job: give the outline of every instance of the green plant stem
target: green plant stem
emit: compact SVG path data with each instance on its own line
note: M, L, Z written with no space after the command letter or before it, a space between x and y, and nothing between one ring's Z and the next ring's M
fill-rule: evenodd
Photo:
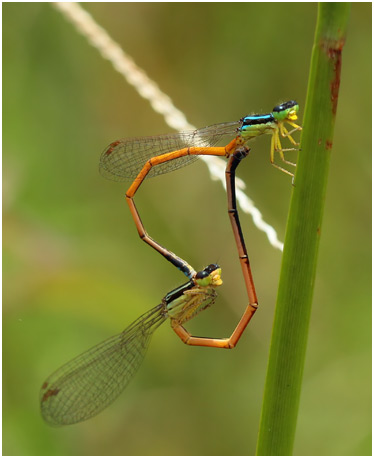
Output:
M300 152L288 219L283 258L264 395L257 448L257 455L291 455L293 449L307 341L310 315L327 181L340 82L341 57L350 9L350 3L320 3L312 57Z

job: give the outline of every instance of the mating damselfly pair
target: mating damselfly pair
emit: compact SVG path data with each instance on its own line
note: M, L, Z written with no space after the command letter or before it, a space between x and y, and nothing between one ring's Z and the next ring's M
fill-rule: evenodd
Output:
M45 420L52 425L64 425L83 421L97 414L117 398L127 385L140 366L153 333L169 317L173 329L183 342L189 345L222 348L234 348L258 307L258 303L247 251L236 205L235 175L237 166L249 154L248 141L263 134L271 134L270 160L275 167L292 176L293 174L273 161L276 151L284 164L295 165L285 159L284 152L294 149L298 145L291 135L302 128L295 123L299 107L295 101L290 101L275 107L271 113L246 116L238 121L218 124L193 131L148 137L124 139L111 143L101 155L100 170L103 175L116 181L133 180L126 194L126 198L140 237L185 274L188 282L166 294L161 303L137 319L121 333L101 343L64 365L50 376L43 384L40 395L41 410ZM249 302L242 316L230 337L222 338L194 337L182 325L215 302L216 288L222 284L220 267L215 263L198 272L185 261L150 237L146 231L134 202L134 196L144 179L169 172L189 164L202 155L227 156L226 181L228 211L243 273ZM235 137L225 146L216 146L223 138L228 136ZM294 147L282 149L281 138L287 138ZM288 131L284 124L289 124L293 129Z

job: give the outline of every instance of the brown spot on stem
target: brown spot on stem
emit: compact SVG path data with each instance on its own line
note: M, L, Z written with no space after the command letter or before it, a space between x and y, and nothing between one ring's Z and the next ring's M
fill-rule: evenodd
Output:
M334 115L336 114L340 82L342 51L346 40L340 39L342 40L329 40L321 42L320 45L326 54L328 58L333 64L333 77L330 83L330 94L332 105L332 111Z
M331 93L332 109L334 115L336 115L337 106L339 91L340 83L341 61L341 51L339 50L340 51L336 51L335 55L334 70L334 76L330 84Z
M325 148L328 150L331 150L333 145L333 142L329 140L326 140L325 144Z

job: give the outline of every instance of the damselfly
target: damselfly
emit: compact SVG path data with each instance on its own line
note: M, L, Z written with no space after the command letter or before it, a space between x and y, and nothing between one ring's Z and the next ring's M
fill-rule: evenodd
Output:
M192 336L182 325L213 304L217 295L216 288L222 284L220 266L212 264L196 274L190 281L166 294L161 303L141 316L121 333L106 340L67 363L51 375L44 383L41 389L40 396L41 411L44 418L48 423L55 426L73 424L87 419L96 415L114 401L125 388L140 367L154 331L165 321L169 318L172 328L185 343L190 345L211 346L212 340L218 346L225 348L228 339L216 339Z
M294 101L289 101L275 107L271 113L245 116L238 121L222 123L213 125L193 131L188 131L162 135L134 138L125 138L112 142L102 153L100 161L100 170L103 176L115 181L136 180L128 193L132 196L145 178L163 174L180 168L195 161L199 155L230 156L235 147L263 134L272 134L270 154L270 160L273 165L289 175L294 176L291 172L281 167L274 162L274 153L278 152L282 161L287 164L296 165L285 159L284 152L296 149L294 148L282 149L281 138L287 137L294 146L298 145L291 135L302 128L296 124L299 105ZM223 137L234 137L236 138L224 147L214 147ZM294 128L290 131L286 130L285 123Z

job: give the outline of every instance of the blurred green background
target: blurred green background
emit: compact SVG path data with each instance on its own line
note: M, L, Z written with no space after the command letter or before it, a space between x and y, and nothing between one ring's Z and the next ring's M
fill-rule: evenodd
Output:
M157 331L142 367L123 395L103 413L82 424L56 429L45 424L39 415L39 389L47 375L84 350L125 328L131 321L156 304L169 290L185 281L184 276L139 239L124 199L126 185L104 180L98 173L99 154L109 142L122 137L158 134L172 131L161 118L50 4L3 3L3 454L11 455L253 455L256 442L281 257L245 214L242 221L261 307L237 348L231 352L183 346L167 324ZM304 380L294 454L303 455L370 455L371 447L371 3L354 3L343 58L340 93ZM163 3L87 3L83 5L187 115L189 121L198 126L235 120L251 112L268 112L280 101L298 99L303 113L317 9L316 4L288 3ZM147 181L135 199L150 235L199 268L216 261L222 266L224 282L216 305L189 325L188 329L200 335L226 336L232 331L247 302L226 208L225 194L220 184L211 181L204 163L200 162L185 169ZM291 188L290 179L269 165L270 137L259 138L237 174L246 181L248 193L283 240Z

